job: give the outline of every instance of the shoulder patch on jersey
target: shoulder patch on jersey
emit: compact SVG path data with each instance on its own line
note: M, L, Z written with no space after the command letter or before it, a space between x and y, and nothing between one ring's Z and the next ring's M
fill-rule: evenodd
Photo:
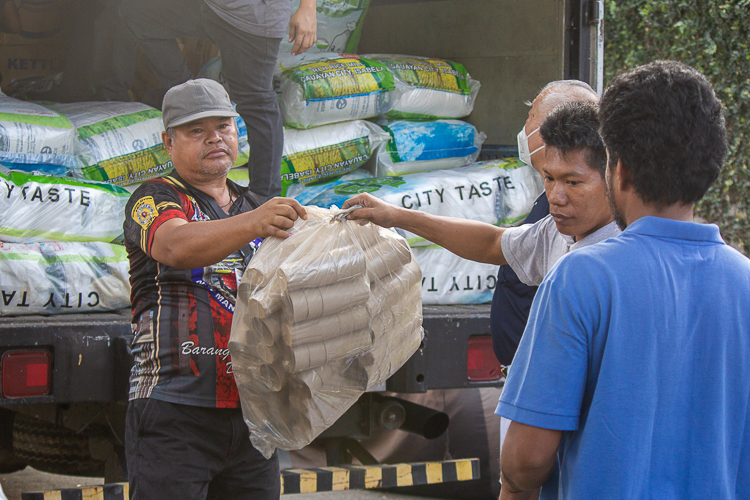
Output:
M132 218L144 229L148 227L158 215L158 214L153 197L149 196L145 196L137 201L134 206L132 213Z

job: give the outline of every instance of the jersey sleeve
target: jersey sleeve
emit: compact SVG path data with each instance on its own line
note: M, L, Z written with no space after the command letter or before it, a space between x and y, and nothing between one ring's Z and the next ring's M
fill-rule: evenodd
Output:
M588 369L588 333L590 326L586 324L591 316L584 310L591 303L596 304L595 297L581 297L575 292L586 287L569 287L571 278L575 279L575 270L567 271L570 267L561 261L541 285L533 302L528 323L512 365L496 411L498 415L527 425L554 430L571 431L578 428Z
M156 180L144 183L133 193L125 208L124 237L126 242L139 247L151 258L150 252L156 230L166 221L175 218L179 218L189 221L188 207L186 202L177 191L163 181Z

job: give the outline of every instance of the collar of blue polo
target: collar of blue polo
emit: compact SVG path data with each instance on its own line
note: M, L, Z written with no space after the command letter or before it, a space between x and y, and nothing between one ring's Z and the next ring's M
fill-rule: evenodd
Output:
M703 224L692 222L688 222L651 216L647 216L639 219L634 222L627 227L624 233L631 233L640 234L663 238L668 238L710 243L725 243L720 234L719 227L714 224Z

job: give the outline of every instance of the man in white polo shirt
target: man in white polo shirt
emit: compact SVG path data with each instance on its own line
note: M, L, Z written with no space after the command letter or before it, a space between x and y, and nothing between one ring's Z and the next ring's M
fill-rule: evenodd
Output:
M466 259L500 265L508 264L517 274L520 280L529 285L539 285L547 273L560 258L570 251L619 235L620 231L614 223L606 195L604 175L606 164L606 154L598 131L597 104L590 102L570 102L558 106L543 122L540 132L546 147L546 161L542 173L544 178L545 190L550 206L550 214L536 223L513 228L501 228L482 222L439 216L394 206L367 194L361 194L348 200L343 207L364 206L348 214L348 219L364 219L385 227L397 227L407 230L435 243Z

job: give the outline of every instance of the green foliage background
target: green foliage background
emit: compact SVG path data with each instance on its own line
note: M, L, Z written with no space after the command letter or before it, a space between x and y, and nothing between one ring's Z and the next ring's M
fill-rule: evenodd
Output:
M697 207L696 215L719 225L726 241L744 253L750 256L750 0L606 0L604 32L605 46L605 84L622 71L657 59L672 59L681 61L702 71L712 84L725 109L729 148L727 163L719 178Z

